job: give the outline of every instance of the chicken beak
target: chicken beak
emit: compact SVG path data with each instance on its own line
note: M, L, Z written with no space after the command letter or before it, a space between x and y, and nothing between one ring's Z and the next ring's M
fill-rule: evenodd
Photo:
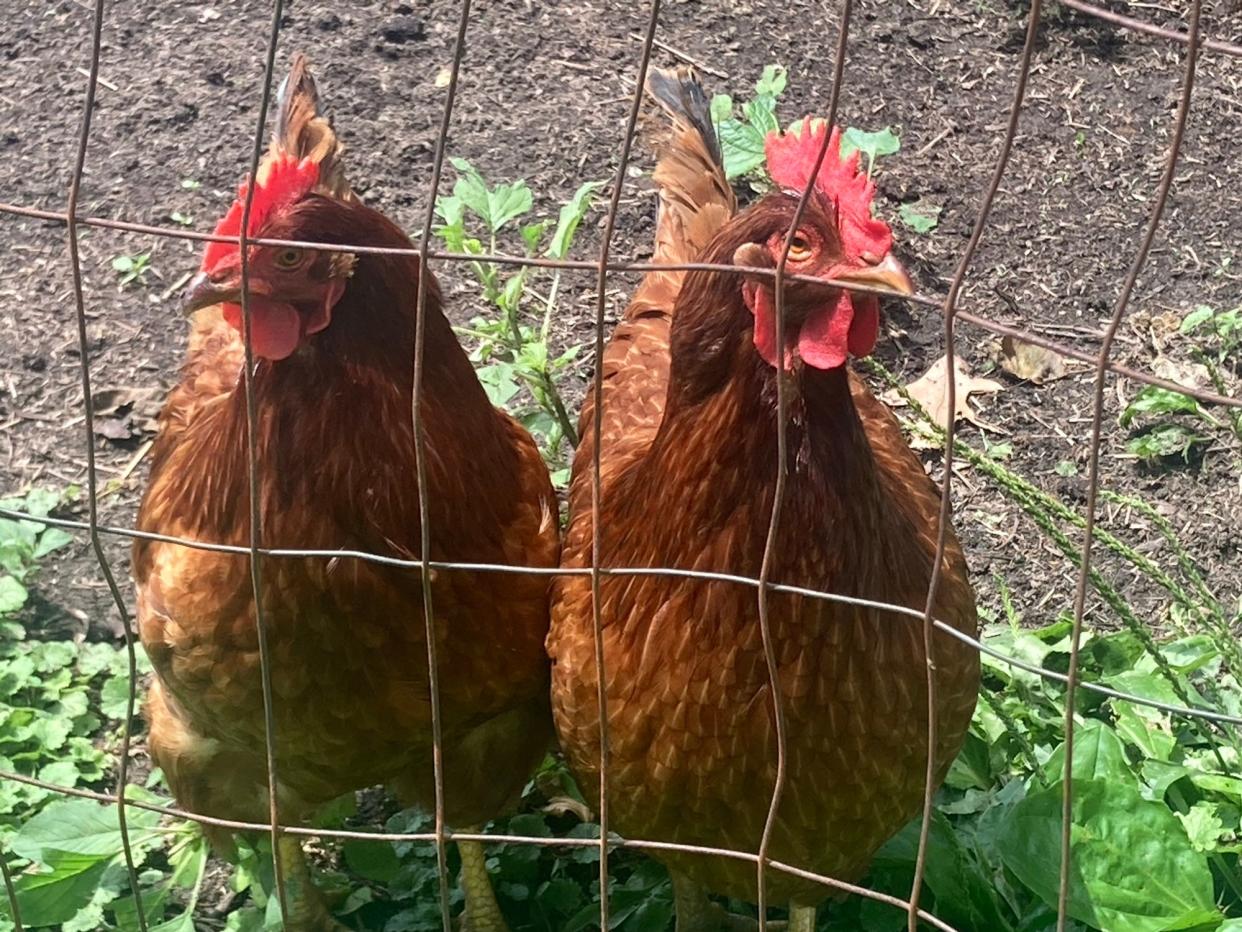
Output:
M213 282L206 272L199 272L189 282L181 294L182 310L186 317L205 307L238 300L240 294L235 284Z
M914 294L914 286L906 270L892 255L888 254L877 264L836 272L833 276L834 282L847 285L852 284L881 288L898 295L907 296Z

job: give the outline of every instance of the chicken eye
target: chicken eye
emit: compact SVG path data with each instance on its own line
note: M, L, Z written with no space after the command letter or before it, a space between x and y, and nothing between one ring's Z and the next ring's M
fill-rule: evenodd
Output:
M274 262L277 267L288 270L293 269L299 266L303 260L304 254L303 250L295 248L288 248L275 253Z
M800 233L794 235L790 241L788 256L789 260L796 262L800 262L805 261L811 257L812 251L811 244L807 238Z

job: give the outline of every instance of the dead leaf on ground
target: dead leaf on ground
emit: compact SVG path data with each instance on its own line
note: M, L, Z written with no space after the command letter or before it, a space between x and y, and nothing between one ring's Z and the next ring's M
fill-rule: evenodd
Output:
M1018 378L1037 384L1042 384L1062 378L1067 374L1064 358L1058 354L1041 346L1016 339L1011 336L1005 336L1000 343L996 357L1001 368Z
M907 386L908 394L923 407L931 418L943 429L947 429L948 425L946 392L947 356L942 356L918 379ZM982 429L1001 434L1008 433L1000 428L982 421L975 410L968 403L968 398L973 394L1002 392L1003 386L994 380L975 377L969 373L960 357L954 356L955 380L955 419L968 421ZM882 395L882 400L896 408L908 403L894 389ZM921 448L927 448L936 445L929 443ZM912 444L920 448L920 443Z
M99 390L93 396L94 410L96 415L95 432L109 439L121 441L156 433L157 419L162 406L164 395L162 389L130 386Z
M1152 365L1152 371L1155 376L1165 379L1192 390L1202 389L1211 385L1211 377L1209 371L1204 365L1196 362L1185 362L1174 360L1166 356L1160 355L1154 361Z

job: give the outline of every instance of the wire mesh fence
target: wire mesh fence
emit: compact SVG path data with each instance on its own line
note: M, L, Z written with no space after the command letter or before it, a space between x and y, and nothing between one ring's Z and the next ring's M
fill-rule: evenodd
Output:
M433 249L431 239L463 57L471 41L471 1L460 6L421 232L414 250L247 237L254 189L247 191L240 235L228 237L80 214L80 192L90 153L91 127L107 4L94 0L85 99L64 211L0 202L0 213L59 223L66 228L79 351L85 436L87 521L80 521L0 509L0 516L86 534L124 627L130 682L113 794L68 787L13 771L0 772L1 779L116 805L134 899L141 905L142 891L126 828L131 808L231 830L245 830L300 837L434 843L437 852L440 906L445 932L451 929L446 843L455 839L560 847L599 848L600 929L609 927L609 852L622 848L707 854L755 865L760 929L765 928L769 873L774 870L907 910L911 932L920 921L945 932L963 932L920 907L936 781L935 755L928 753L921 827L913 886L904 899L777 861L768 852L786 779L786 746L778 660L768 617L768 600L774 592L884 611L920 626L926 662L927 748L937 747L934 632L944 633L997 660L1066 686L1065 751L1057 929L1067 928L1070 885L1075 693L1079 689L1222 727L1242 725L1242 715L1159 700L1081 679L1079 665L1100 494L1099 464L1108 374L1187 395L1206 405L1242 408L1242 401L1219 392L1195 388L1111 360L1113 343L1152 248L1177 174L1200 55L1206 53L1242 58L1242 46L1201 35L1201 0L1191 2L1184 31L1161 27L1078 0L1061 0L1062 5L1112 26L1156 37L1182 49L1183 69L1163 170L1097 353L959 308L959 297L984 235L1016 143L1044 11L1040 0L1031 0L1008 117L1000 136L990 181L977 207L973 226L944 295L915 294L908 300L941 312L948 371L952 371L957 321L1091 364L1094 372L1083 537L1078 563L1068 670L1058 671L1003 653L933 617L948 532L955 454L953 417L945 429L939 534L925 610L783 584L770 576L784 501L781 469L759 577L698 570L601 565L601 423L605 407L602 380L595 380L591 499L593 537L589 569L555 568L433 559L422 410L428 279L420 275L417 298L412 405L421 527L421 556L409 559L355 550L265 547L261 517L250 309L245 286L249 246L282 245L358 254L379 253L420 256L426 268L470 261L594 272L594 358L604 354L610 274L675 268L768 274L775 280L777 343L783 345L785 285L818 280L786 271L791 240L814 189L813 170L784 243L784 255L770 274L737 265L694 263L674 265L614 260L612 245L653 51L660 46L661 0L651 0L634 65L634 89L621 135L597 259L555 259L494 253L464 253ZM464 572L588 577L591 585L601 749L597 839L574 839L452 831L445 823L439 669L435 636L426 638L430 690L435 796L434 831L412 833L316 829L281 823L270 651L263 607L264 569L274 560L337 559L347 557L421 573L426 630L434 626L433 574ZM82 227L170 238L236 244L241 257L249 486L249 544L244 546L163 535L100 522L87 302L78 245ZM609 829L606 662L599 604L601 580L609 576L658 576L720 582L754 589L776 725L776 778L761 845L753 852L618 837ZM264 705L269 822L257 823L215 818L125 795L139 676L132 620L102 543L107 536L161 542L249 558ZM284 5L278 0L272 5L261 96L250 158L250 177L255 178L265 145ZM834 125L850 46L851 0L834 5L837 27L831 95L822 112ZM777 418L779 461L784 463L789 402L778 379ZM20 909L7 863L0 857L13 922L21 929ZM276 858L276 893L287 916L281 860ZM955 379L945 381L947 410L955 410ZM147 916L139 904L136 923L146 932ZM826 134L817 159L822 162L829 146Z

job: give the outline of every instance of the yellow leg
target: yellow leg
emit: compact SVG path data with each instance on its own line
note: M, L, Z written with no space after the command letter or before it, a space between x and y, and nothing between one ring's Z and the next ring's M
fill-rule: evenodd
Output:
M295 836L282 835L278 841L276 855L280 859L285 885L286 902L289 912L285 925L286 932L348 932L347 927L333 919L320 891L314 885L299 839Z
M791 902L789 923L787 932L814 932L816 923L816 906L802 906Z
M462 863L460 881L465 897L465 910L462 920L462 932L510 932L495 897L486 866L486 855L484 845L477 841L458 840L457 844ZM469 833L479 829L467 829Z
M671 872L675 905L675 932L757 932L759 926L756 919L729 913L718 904L710 900L706 890L685 876ZM785 932L793 927L782 921L767 921L766 926L768 932ZM814 914L811 910L812 924L809 928L813 930Z

